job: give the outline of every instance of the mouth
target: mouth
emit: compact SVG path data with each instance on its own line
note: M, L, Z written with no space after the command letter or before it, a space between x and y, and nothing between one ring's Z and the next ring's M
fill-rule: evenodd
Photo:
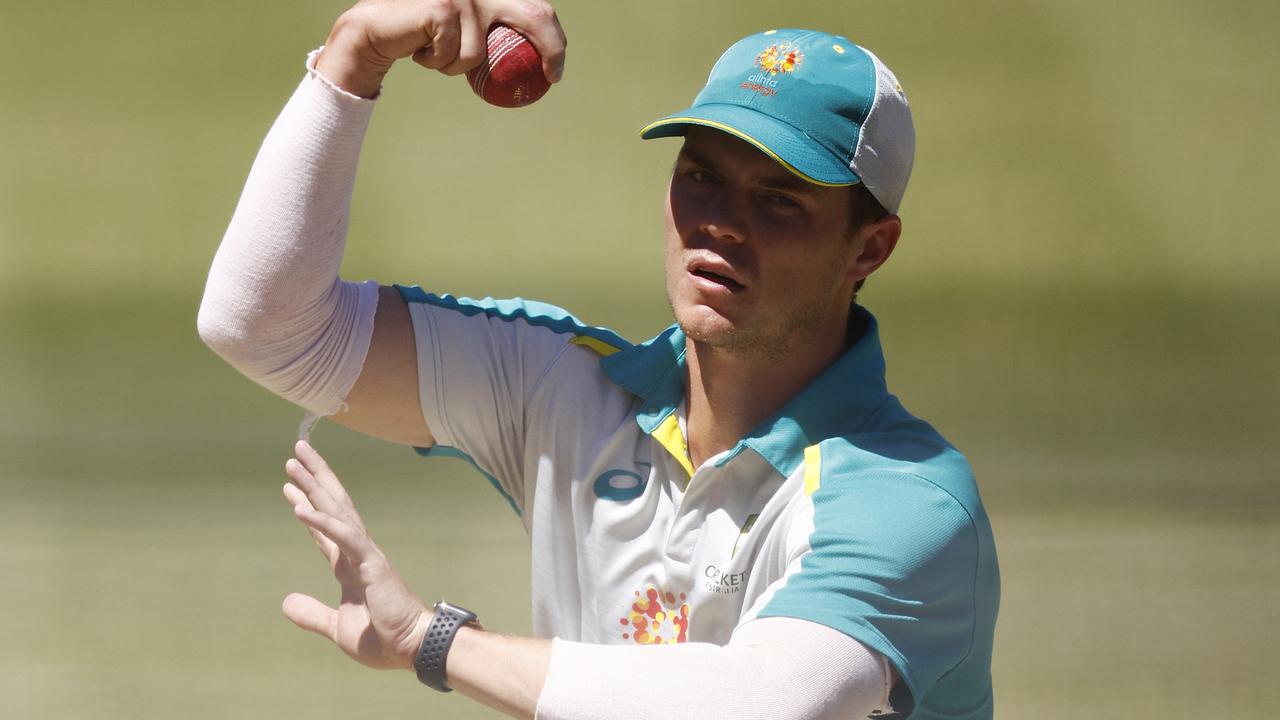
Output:
M708 289L723 289L735 293L742 291L747 287L733 274L731 270L718 264L713 264L705 262L693 262L688 268L689 274L697 279L697 284Z
M693 270L690 274L709 282L735 292L744 289L743 285L730 277L706 270Z

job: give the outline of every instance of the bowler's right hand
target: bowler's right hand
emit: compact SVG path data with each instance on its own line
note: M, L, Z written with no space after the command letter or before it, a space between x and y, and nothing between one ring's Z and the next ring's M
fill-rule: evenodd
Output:
M566 38L553 7L545 0L362 0L338 18L317 61L317 70L344 90L363 97L375 97L384 76L396 60L409 57L422 66L450 75L462 74L480 64L485 59L488 28L495 23L507 24L527 37L542 57L544 73L550 82L558 82L563 71Z

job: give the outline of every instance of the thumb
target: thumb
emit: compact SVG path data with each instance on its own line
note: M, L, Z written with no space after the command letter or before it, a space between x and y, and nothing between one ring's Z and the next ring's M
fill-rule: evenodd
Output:
M297 593L292 593L285 598L282 604L282 610L285 616L297 626L301 628L323 636L336 642L336 624L337 612L313 597Z

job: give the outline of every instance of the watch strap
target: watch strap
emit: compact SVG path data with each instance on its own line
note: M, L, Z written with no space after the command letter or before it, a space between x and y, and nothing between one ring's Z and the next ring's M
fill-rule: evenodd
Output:
M439 692L452 692L446 681L446 663L448 652L459 629L464 626L476 624L477 618L476 614L464 608L442 601L435 604L433 617L422 642L414 663L415 670L420 681Z

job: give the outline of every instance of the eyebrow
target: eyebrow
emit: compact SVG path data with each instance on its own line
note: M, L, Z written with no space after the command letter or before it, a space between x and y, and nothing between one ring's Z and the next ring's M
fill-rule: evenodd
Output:
M778 172L774 175L762 179L761 184L765 187L799 193L811 194L816 192L818 186L799 177L781 165L775 162ZM677 164L682 157L695 164L720 172L720 166L706 155L694 149L689 148L687 142L681 149L678 155Z
M708 157L697 151L690 148L687 142L681 148L677 157L677 163L681 159L686 159L696 164L709 167L715 169L715 164Z

